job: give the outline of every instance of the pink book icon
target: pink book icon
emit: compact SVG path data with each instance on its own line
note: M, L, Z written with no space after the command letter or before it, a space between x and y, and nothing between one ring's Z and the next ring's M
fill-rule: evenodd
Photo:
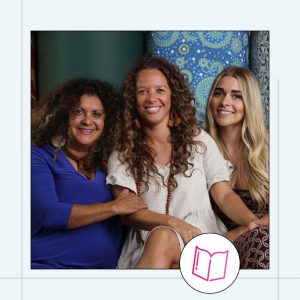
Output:
M196 245L195 250L193 266L192 274L201 278L207 281L211 281L223 279L225 278L226 274L227 263L229 250L223 252L219 251L211 254L209 251L200 248Z

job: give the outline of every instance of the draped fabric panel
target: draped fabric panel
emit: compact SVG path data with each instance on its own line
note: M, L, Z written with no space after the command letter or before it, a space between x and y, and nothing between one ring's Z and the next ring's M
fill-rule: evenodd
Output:
M262 102L264 110L265 122L266 126L270 125L269 124L269 90L270 74L269 53L270 49L269 40L269 31L255 31L251 32L250 39L250 68L254 73L259 83L262 97Z
M205 126L205 111L209 92L213 81L217 74L228 66L233 65L249 67L249 32L245 31L154 31L146 33L146 52L151 55L162 56L178 66L181 71L188 80L194 93L195 99L195 105L197 112L197 117Z

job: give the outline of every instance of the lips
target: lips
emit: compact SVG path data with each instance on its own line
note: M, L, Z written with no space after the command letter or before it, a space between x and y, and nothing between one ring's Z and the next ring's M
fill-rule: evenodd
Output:
M83 134L84 135L90 135L95 131L91 129L79 128L78 127L79 132Z
M150 107L144 107L144 108L148 113L153 114L154 114L160 111L161 107L162 106L152 106Z
M217 112L219 116L228 116L233 114L234 112L226 110L220 109L218 109Z

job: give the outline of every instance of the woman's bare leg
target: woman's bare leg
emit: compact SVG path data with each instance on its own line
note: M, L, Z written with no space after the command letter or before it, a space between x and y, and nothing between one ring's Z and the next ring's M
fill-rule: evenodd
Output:
M143 253L136 265L135 268L151 269L155 269L164 268L164 269L177 268L179 267L180 254L181 252L179 243L178 238L175 232L168 228L163 227L159 227L152 232L148 238L145 245Z

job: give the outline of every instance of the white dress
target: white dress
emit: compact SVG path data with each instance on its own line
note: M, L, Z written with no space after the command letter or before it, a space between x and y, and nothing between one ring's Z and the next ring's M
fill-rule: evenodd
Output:
M185 177L182 173L175 176L178 184L177 188L172 191L169 210L169 214L181 219L197 227L204 233L218 233L222 234L227 231L225 226L216 216L213 211L211 206L208 192L213 184L222 181L229 181L229 172L227 162L220 153L216 144L212 138L203 130L195 139L203 142L207 148L205 152L201 145L197 146L198 150L193 152L193 156L190 160L194 166L187 171L188 176L192 173L192 177ZM108 164L108 169L107 184L112 185L117 185L125 187L136 193L137 189L136 183L132 176L126 172L127 166L119 161L117 152L113 152L110 157ZM137 231L132 229L126 239L122 251L118 264L118 268L133 268L142 254L144 245L137 243L136 237ZM150 176L149 183L149 190L141 194L141 198L147 205L149 210L164 214L167 195L167 187L162 184L159 187ZM169 166L161 165L157 164L158 172L163 175L165 182L167 182L169 173ZM149 231L141 230L143 240L147 239ZM184 245L182 240L177 232L181 249ZM161 184L161 178L157 176L158 180Z

